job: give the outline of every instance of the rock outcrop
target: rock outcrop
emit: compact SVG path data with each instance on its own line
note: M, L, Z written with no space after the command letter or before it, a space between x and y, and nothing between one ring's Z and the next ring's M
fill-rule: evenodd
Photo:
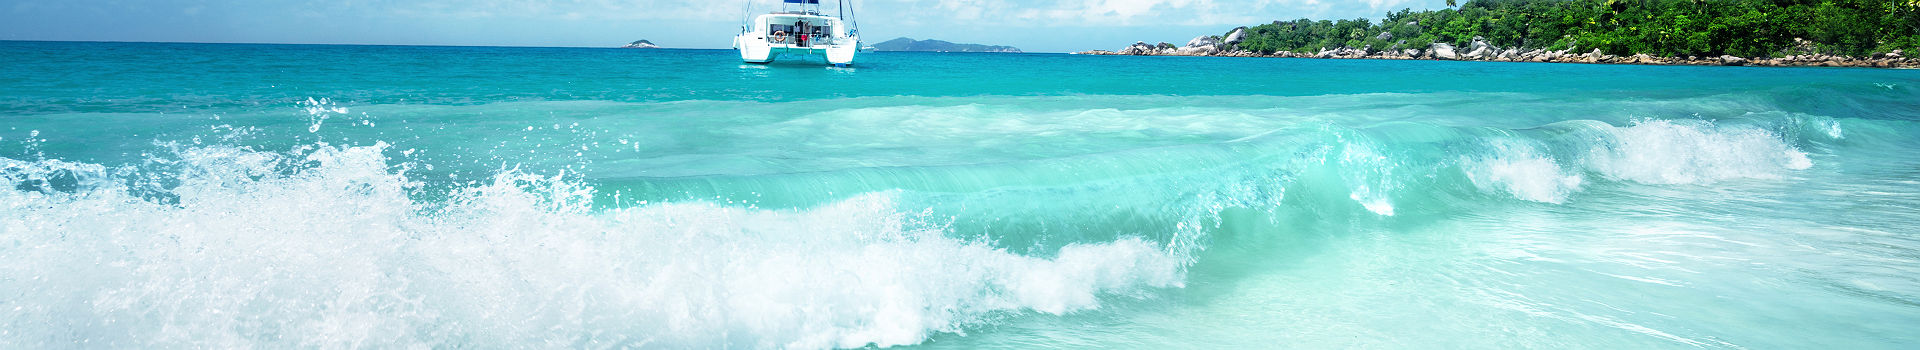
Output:
M1175 49L1175 55L1192 56L1198 56L1211 55L1221 51L1219 38L1214 36L1201 36L1190 40L1185 46Z
M1454 47L1450 44L1444 43L1434 43L1429 46L1428 51L1433 59L1454 60L1459 58L1455 51Z
M1150 45L1144 42L1136 42L1136 43L1119 51L1119 54L1124 55L1151 55L1155 53L1154 45Z
M1475 35L1470 44L1466 57L1478 59L1489 59L1495 56L1494 52L1499 49L1491 45L1482 37Z
M1226 36L1221 43L1230 48L1236 48L1239 43L1244 41L1246 36L1245 29L1247 27L1238 27Z
M656 45L647 40L642 40L635 41L621 47L622 48L647 49L660 48Z

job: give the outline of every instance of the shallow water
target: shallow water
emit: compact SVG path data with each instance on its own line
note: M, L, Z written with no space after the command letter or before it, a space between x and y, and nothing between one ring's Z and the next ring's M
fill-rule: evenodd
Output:
M1912 348L1920 343L1920 258L1920 122L1920 72L1900 70L985 54L863 53L858 68L739 65L730 51L421 47L0 42L0 229L0 348L293 347L472 347L823 348L872 346L1048 348L1368 347L1373 348Z

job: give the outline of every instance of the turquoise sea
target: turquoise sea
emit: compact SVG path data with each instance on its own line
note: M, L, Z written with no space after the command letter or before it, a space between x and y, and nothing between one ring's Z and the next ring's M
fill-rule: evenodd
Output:
M854 69L807 64L744 65L728 50L0 42L0 348L1175 348L1913 349L1920 340L1920 70L1636 66L1472 62L1083 56L1052 54L863 53Z

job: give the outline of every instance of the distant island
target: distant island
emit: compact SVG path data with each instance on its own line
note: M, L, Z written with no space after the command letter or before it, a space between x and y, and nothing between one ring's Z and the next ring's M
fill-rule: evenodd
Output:
M1001 46L955 43L938 40L915 40L910 38L902 37L871 45L875 51L915 51L938 52L983 52L1006 53L1022 53L1020 49L1009 46Z
M660 47L656 45L647 40L642 40L638 40L621 47L622 48L652 49Z
M1140 42L1116 51L1094 50L1075 54L1327 58L1473 60L1478 61L1652 64L1920 68L1920 31L1920 0L1876 1L1857 0L1814 1L1558 0L1471 0L1454 8L1449 9L1389 12L1378 24L1364 18L1338 21L1300 19L1236 28L1222 35L1202 35L1183 45Z

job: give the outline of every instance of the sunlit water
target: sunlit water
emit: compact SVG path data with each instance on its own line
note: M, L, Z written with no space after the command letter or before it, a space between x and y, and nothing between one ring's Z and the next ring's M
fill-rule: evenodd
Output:
M944 348L1914 348L1920 340L1920 72L1904 70L1622 66L1555 64L983 54L863 53L858 68L740 65L731 51L0 42L0 331L0 348L406 347L809 348L910 346Z

